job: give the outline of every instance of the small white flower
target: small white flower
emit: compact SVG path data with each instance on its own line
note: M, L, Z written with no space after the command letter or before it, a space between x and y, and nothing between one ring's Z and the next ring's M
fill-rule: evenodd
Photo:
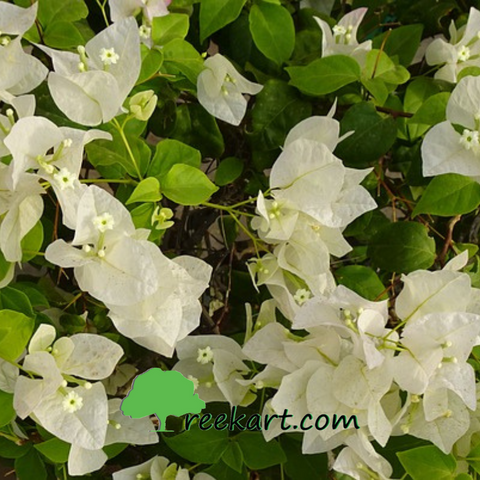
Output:
M74 188L74 183L76 179L76 176L66 168L63 168L55 174L53 176L54 180L60 185L60 190L64 190L68 188Z
M471 56L471 52L470 48L464 45L462 45L458 50L458 61L460 62L464 62L469 60Z
M145 25L141 25L139 28L139 34L141 38L148 39L151 37L151 28Z
M202 364L206 364L212 361L213 359L213 352L209 345L208 347L207 345L204 349L199 348L198 351L197 362Z
M344 35L347 33L347 29L343 26L339 25L335 25L332 30L334 35L337 36Z
M104 233L108 230L112 230L115 224L115 222L113 216L107 212L106 212L101 215L97 216L93 219L93 223L96 228L102 233Z
M305 289L300 289L298 290L297 290L294 296L294 300L296 301L299 306L303 305L306 301L310 299L311 295L310 291L309 291Z
M99 55L101 60L105 66L111 65L112 64L116 64L120 58L120 56L116 53L114 47L107 49L106 48L102 48Z
M475 154L477 151L480 146L480 139L478 131L472 131L465 128L459 141L462 146L467 150L473 150Z
M62 403L63 409L69 413L73 413L79 410L83 407L83 398L73 391L70 391L65 397Z

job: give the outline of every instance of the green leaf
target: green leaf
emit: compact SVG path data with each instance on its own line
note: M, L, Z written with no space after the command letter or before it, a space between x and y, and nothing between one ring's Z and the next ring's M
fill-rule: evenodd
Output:
M480 442L475 445L475 446L469 453L466 459L468 463L475 471L475 472L480 473ZM476 351L475 353L478 353L479 347L475 347Z
M361 82L364 87L372 94L380 105L384 105L389 95L389 91L384 81L380 78L362 78Z
M207 469L202 472L210 475L216 480L249 480L250 476L245 466L244 466L242 471L243 472L239 473L231 468L222 461L219 461Z
M362 102L351 107L346 113L341 121L341 134L354 131L354 133L339 144L335 152L348 166L353 166L357 168L365 167L378 160L390 149L396 140L397 130L396 124L392 117L388 116L383 116L377 113L374 105L366 102Z
M435 177L430 183L413 211L414 216L424 213L447 217L469 213L476 209L480 204L480 186L477 182L470 178L459 174L446 174Z
M392 223L378 231L372 238L368 247L368 254L375 266L388 272L407 273L421 269L427 269L432 266L436 258L435 251L435 243L434 239L428 236L426 227L419 223L403 221Z
M157 178L150 177L143 180L138 184L129 198L126 203L126 205L138 202L156 202L160 201L162 197L160 193L160 184Z
M317 96L325 95L334 92L343 87L360 79L360 68L358 63L352 58L340 55L335 55L315 60L306 67L286 67L291 79L290 83L306 94Z
M448 455L442 453L436 446L424 446L402 452L398 452L397 456L408 474L415 480L435 479L436 480L453 480L455 477L454 473L456 468L456 461L452 454Z
M225 146L223 138L215 118L206 111L201 105L195 104L181 105L176 111L177 116L175 129L171 136L201 151L203 157L219 157L224 152Z
M234 182L235 180L239 178L243 171L244 167L243 161L235 157L228 157L220 162L217 169L215 173L215 183L220 186L224 186Z
M49 460L55 463L63 463L67 462L70 449L71 445L57 438L52 438L42 443L36 444L33 447Z
M79 333L84 331L86 326L86 322L85 318L79 315L67 313L64 313L60 316L59 321L61 326L65 331L66 333L71 334Z
M22 445L17 445L12 441L0 436L0 457L11 459L19 458L27 454L32 448L32 443L30 442L25 443Z
M218 462L229 444L228 435L228 431L224 430L220 431L213 428L203 431L199 429L198 425L193 425L189 430L173 437L168 437L162 434L166 444L177 454L191 462L198 463L212 464Z
M320 472L326 472L328 468L327 463L327 454L313 454L304 455L302 452L302 442L287 434L280 437L280 442L288 460L285 464L285 471L292 480L316 479L320 478Z
M21 246L23 253L22 262L27 262L31 260L37 256L35 252L40 252L43 243L44 237L44 232L43 225L40 220L35 225L26 235L21 242Z
M170 14L160 17L153 18L152 27L152 39L154 44L162 46L175 39L184 39L188 33L189 27L189 19L188 15L179 13L170 13Z
M7 393L1 390L0 391L0 428L5 426L9 424L10 422L16 418L16 413L13 407L13 394ZM0 455L1 457L1 450Z
M23 292L11 287L12 286L7 286L0 290L0 310L4 310L6 309L11 310L22 313L29 317L34 317L35 314L30 301L27 295Z
M166 175L173 165L178 164L185 164L196 168L200 168L201 162L201 153L196 149L186 144L176 140L170 139L166 139L161 141L157 144L155 153L148 171L148 175L160 178Z
M39 3L38 13L37 17L40 23L45 27L51 23L63 21L64 22L70 23L87 17L89 12L84 0L64 0L60 1L56 0L40 0Z
M250 11L249 18L250 30L255 44L261 53L278 65L282 65L285 61L289 59L293 52L295 44L295 29L292 17L284 7L263 1L253 5Z
M83 44L84 40L82 35L75 24L69 22L61 21L60 22L50 23L44 33L44 41L47 46L59 49L68 49L76 47Z
M243 467L243 463L244 459L242 450L237 442L230 442L228 447L223 454L222 457L223 462L237 472L242 474Z
M312 107L310 103L301 98L296 89L290 86L286 82L275 79L271 79L266 82L263 88L256 97L254 106L252 110L252 127L251 142L254 147L263 150L269 150L276 149L283 144L288 133L296 124L310 116L312 111Z
M243 453L244 461L247 466L248 467L253 470L257 470L266 468L286 462L286 456L277 440L272 440L267 443L261 432L243 432L236 437L236 439Z
M135 208L131 212L132 220L136 228L143 228L152 229L152 216L156 206L152 203L144 203Z
M388 298L384 292L385 288L375 271L368 267L357 265L349 265L338 269L335 273L335 276L339 284L343 285L367 299L372 301L377 300L383 300Z
M394 29L374 38L372 47L379 50L383 43L384 45L384 50L390 57L397 55L400 63L407 67L410 65L419 47L423 31L423 25L418 24L416 25L407 25ZM388 36L387 40L384 44L384 39Z
M372 50L367 53L365 65L362 74L363 77L369 79L375 78L380 79L387 83L397 85L407 82L410 77L409 72L402 66L395 64L386 53L380 50Z
M163 63L164 56L162 52L154 48L150 49L142 44L141 47L142 62L140 74L138 79L136 83L138 85L143 83L158 73Z
M175 164L169 171L161 181L161 188L162 192L166 197L175 202L182 205L198 205L208 200L218 189L208 178L205 173L198 169L189 165L181 164Z
M448 101L450 97L450 92L442 92L431 96L423 103L413 117L408 120L408 124L415 124L434 125L446 120L446 110Z
M475 66L471 66L462 69L457 76L457 84L463 78L467 76L480 76L480 67Z
M203 0L200 4L200 13L199 17L200 23L200 40L202 42L208 37L225 26L237 19L241 12L246 0Z
M203 69L203 60L199 53L195 49L192 45L184 40L178 38L171 41L163 47L164 61L164 66L167 67L168 72L175 75L180 73L195 85L199 74Z
M16 476L18 480L47 480L47 473L44 462L38 453L32 448L27 454L15 460L15 470Z
M0 357L8 361L16 361L23 352L33 332L34 326L34 320L19 312L8 310L0 310Z

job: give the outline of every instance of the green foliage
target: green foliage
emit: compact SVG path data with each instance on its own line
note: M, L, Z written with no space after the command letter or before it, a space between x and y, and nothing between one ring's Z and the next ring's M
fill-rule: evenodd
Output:
M480 185L474 180L464 176L456 174L446 174L435 177L428 186L413 211L413 215L418 215L423 213L448 217L458 215L469 213L476 209L480 204Z
M456 468L456 462L453 455L447 455L443 453L435 446L424 446L419 448L397 453L398 456L407 473L411 476L413 480L422 480L426 478L433 478L445 480L455 479L454 473Z
M240 177L243 171L244 167L243 161L237 158L233 157L228 157L220 162L217 169L215 173L215 184L220 186L224 186L234 182L238 178Z
M206 38L235 20L239 16L246 1L247 0L204 0L200 5L200 13L199 17L200 23L200 40L203 42Z
M428 230L420 223L403 221L389 224L381 229L377 233L371 240L368 247L368 254L375 266L388 272L407 273L419 269L427 269L432 266L435 260L435 243L434 239L428 236Z
M290 83L304 93L315 96L322 96L336 91L343 87L356 81L360 80L360 68L357 62L349 57L339 55L335 55L315 60L306 67L290 67L286 68L291 78Z
M22 313L5 309L0 311L0 357L11 362L15 362L22 353L28 342L32 334L34 327L34 320L30 317L28 317Z
M198 463L212 464L218 462L228 447L229 446L228 431L224 430L220 431L212 428L208 430L203 431L199 429L198 425L192 425L190 429L178 435L171 437L164 436L163 438L167 445L176 453L191 462Z
M368 267L360 265L349 265L338 269L335 273L336 278L339 284L343 285L356 292L363 297L372 301L382 300L386 299L385 288L375 271Z
M161 182L161 190L164 195L171 200L181 205L198 205L208 200L218 189L201 170L186 164L175 164L164 177Z
M157 178L153 177L149 177L141 181L135 188L132 194L127 201L126 206L132 203L145 202L156 202L161 200L160 188L160 184Z
M152 28L152 40L154 44L162 46L167 44L174 39L184 39L188 33L189 27L189 15L172 13L162 17L157 17L153 19Z
M295 40L295 30L292 18L288 11L283 7L277 4L267 2L263 0L252 6L249 16L250 29L255 44L260 51L269 59L280 65L290 58L294 48Z
M359 168L365 167L379 160L392 146L396 139L397 133L397 127L392 117L379 114L372 103L362 102L351 107L345 114L341 122L341 134L353 132L350 136L340 143L335 152L348 166Z

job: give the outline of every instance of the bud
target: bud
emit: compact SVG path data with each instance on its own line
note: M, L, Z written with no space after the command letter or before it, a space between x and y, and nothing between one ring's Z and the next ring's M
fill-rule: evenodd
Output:
M153 90L146 91L140 92L131 97L129 103L130 113L137 119L143 121L147 121L153 113L156 107L158 98L155 94Z

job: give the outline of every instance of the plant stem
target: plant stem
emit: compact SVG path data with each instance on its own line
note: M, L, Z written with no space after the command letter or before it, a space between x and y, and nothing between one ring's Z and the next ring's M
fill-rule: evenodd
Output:
M100 179L83 179L79 181L82 183L88 184L93 183L91 184L98 183L104 183L129 184L136 185L138 182L133 179L104 179L98 178Z
M115 118L112 121L118 131L127 150L129 156L134 166L139 179L143 181L143 177L140 171L136 160L134 156L130 146L128 140L125 135L123 128Z
M105 10L106 0L102 3L100 0L96 0L96 2L100 8L104 20L107 28L108 26L109 28L109 22Z

